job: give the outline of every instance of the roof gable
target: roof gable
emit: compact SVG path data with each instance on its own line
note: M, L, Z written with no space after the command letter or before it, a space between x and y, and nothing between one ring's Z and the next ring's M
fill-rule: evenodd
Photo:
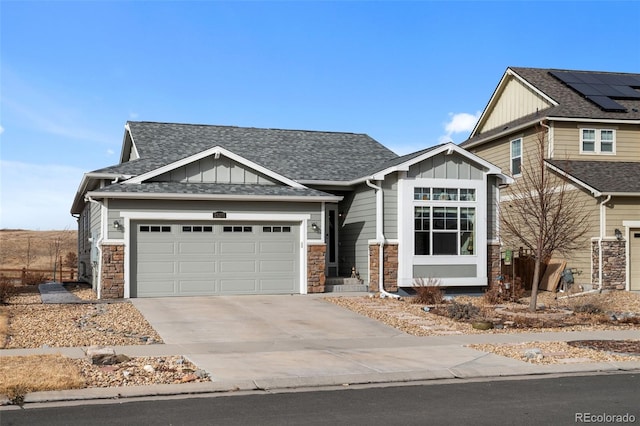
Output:
M398 156L393 152L365 134L251 128L220 126L142 122L129 122L128 125L141 159L152 163L159 168L203 152L214 147L219 147L278 175L296 181L305 180L350 181L364 175L367 171L380 164Z
M198 183L255 183L272 184L276 182L296 188L303 188L304 186L290 179L218 146L173 162L128 180L126 184L139 184L146 181L172 181ZM184 178L177 178L181 173L175 173L184 169ZM232 170L235 166L236 174L232 176ZM249 174L249 182L247 182L247 174ZM231 161L225 161L220 159L227 159Z
M558 104L554 100L549 97L515 73L512 70L508 69L501 80L493 95L475 127L472 134L485 132L526 116L551 107Z

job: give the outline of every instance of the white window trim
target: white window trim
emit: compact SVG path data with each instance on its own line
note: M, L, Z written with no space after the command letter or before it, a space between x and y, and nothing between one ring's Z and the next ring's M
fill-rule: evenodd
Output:
M413 265L437 265L441 264L460 265L467 265L473 263L477 265L476 278L442 278L442 285L487 285L487 267L486 263L487 229L486 221L487 217L487 175L485 174L481 180L433 179L426 178L408 179L404 176L399 179L398 206L399 210L398 217L400 226L398 230L399 240L399 247L398 286L413 286ZM415 187L476 188L476 202L460 201L425 202L433 206L439 206L476 207L476 232L474 237L477 250L474 255L434 255L414 256L415 243L414 226L414 206L418 200L413 199Z
M510 153L509 168L513 177L522 175L523 157L523 149L524 151L523 142L524 138L521 136L510 141ZM520 142L520 154L518 157L514 157L513 150L513 143L519 140ZM513 160L516 158L520 158L520 173L514 173L513 168Z
M579 151L581 155L616 155L616 144L617 135L616 129L612 128L605 128L583 127L579 127L580 134ZM584 130L593 130L595 135L594 146L594 151L585 151L583 148L584 138L583 140ZM612 151L602 151L602 141L601 137L602 131L611 131L613 135L612 146Z

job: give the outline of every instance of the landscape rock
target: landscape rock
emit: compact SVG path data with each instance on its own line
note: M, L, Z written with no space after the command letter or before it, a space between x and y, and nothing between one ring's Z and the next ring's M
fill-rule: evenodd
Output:
M87 349L86 354L91 363L95 365L111 365L117 363L117 357L116 353L114 349L110 347L96 346L91 346Z

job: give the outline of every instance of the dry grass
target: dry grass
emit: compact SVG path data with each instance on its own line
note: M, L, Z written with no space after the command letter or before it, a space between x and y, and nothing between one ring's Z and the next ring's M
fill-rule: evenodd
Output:
M27 253L29 250L31 258L30 268L35 269L46 269L51 267L51 257L49 251L49 243L57 238L61 239L61 248L60 253L63 257L69 252L77 252L77 231L73 230L57 231L46 231L14 230L0 229L0 268L13 269L25 267L27 262Z
M6 344L9 331L9 316L8 311L5 307L0 307L0 349L4 348Z
M73 389L85 387L85 382L81 375L78 367L68 358L58 355L33 355L31 356L15 356L3 357L0 366L0 393L5 395L16 404L21 404L25 394L38 391Z

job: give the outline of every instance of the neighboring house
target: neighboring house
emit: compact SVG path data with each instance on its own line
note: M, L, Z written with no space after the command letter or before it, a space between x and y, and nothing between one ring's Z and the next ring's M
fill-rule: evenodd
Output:
M598 288L640 290L640 74L525 68L507 68L470 137L461 146L496 165L515 178L519 178L521 167L530 163L532 146L536 144L536 130L542 125L548 126L545 165L556 174L565 178L570 185L570 189L580 191L579 201L590 213L589 232L583 248L570 254L567 259L569 267L582 271L575 281ZM503 193L502 207L508 208L507 199Z
M400 157L365 134L267 129L145 122L126 123L120 164L84 174L70 212L78 218L80 278L92 283L101 298L236 294L301 294L324 291L327 277L358 277L373 290L395 291L399 287L412 287L421 279L438 278L445 286L484 286L497 272L499 249L496 234L496 207L500 185L512 181L495 166L450 142Z

